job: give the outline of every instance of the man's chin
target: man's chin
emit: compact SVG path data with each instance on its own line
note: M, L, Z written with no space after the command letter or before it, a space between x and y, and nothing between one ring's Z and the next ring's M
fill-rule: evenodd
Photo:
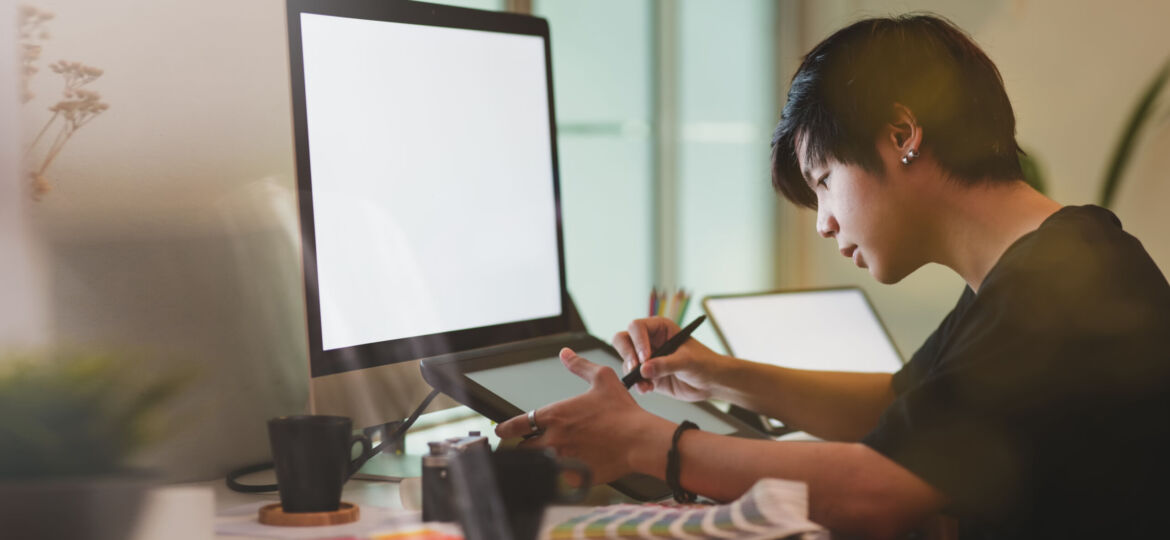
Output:
M909 271L893 271L878 265L870 265L868 268L869 272L874 279L880 283L890 285L898 283L911 273L913 272L913 269Z

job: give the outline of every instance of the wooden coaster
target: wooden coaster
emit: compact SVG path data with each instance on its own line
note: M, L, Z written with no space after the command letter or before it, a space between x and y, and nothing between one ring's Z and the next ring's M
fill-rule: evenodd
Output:
M284 512L279 503L270 504L263 507L259 510L259 520L261 524L280 526L320 526L346 524L357 521L360 516L358 505L341 501L338 510L329 512Z

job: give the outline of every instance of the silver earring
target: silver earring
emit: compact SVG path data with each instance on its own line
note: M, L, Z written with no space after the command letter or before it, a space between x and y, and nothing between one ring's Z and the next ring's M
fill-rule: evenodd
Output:
M901 158L901 162L905 165L908 165L915 159L920 155L916 150L911 148L906 155Z

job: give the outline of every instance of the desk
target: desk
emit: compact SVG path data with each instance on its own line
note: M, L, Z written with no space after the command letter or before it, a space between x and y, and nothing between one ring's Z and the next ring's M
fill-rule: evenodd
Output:
M216 534L217 526L231 521L254 520L259 506L280 501L277 493L255 494L237 493L227 488L222 478L214 481L158 487L147 500L139 526L132 540L156 540L160 538L171 540L249 539L270 538L263 536ZM421 480L414 477L402 483L354 479L349 481L344 488L343 499L371 509L377 508L398 512L413 512L412 519L416 522L421 521ZM593 507L620 502L631 502L607 486L597 486L592 489L585 506L552 506L546 512L544 521L547 526L561 522L588 511ZM271 483L275 481L271 470L242 478L245 483ZM802 433L794 433L781 438L785 440L800 440L810 438Z
M153 490L144 507L143 514L132 540L192 540L233 539L240 540L273 538L269 536L217 534L216 530L228 522L255 521L257 507L280 500L276 493L255 494L237 493L227 488L222 479L215 481L176 485L162 486ZM369 513L390 511L403 515L404 522L421 523L421 481L416 478L406 480L403 484L380 481L352 480L346 484L342 499L370 509ZM545 524L555 524L590 510L590 506L553 506L546 511ZM247 481L256 483L271 482L271 472L249 476ZM599 498L612 496L612 491L596 488ZM294 529L311 535L328 536L323 533L314 533L312 528Z
M342 499L359 505L362 511L362 519L366 524L383 523L388 520L405 525L421 523L421 512L417 507L417 498L408 492L414 491L410 486L418 483L416 478L413 482L408 481L406 490L397 483L379 481L351 480L344 487ZM256 514L260 506L280 501L276 493L255 494L237 493L227 488L223 481L211 485L215 495L215 520L216 538L272 538L262 534L237 534L224 532L263 527L256 524ZM312 530L338 530L333 527L325 528L308 527L304 528L280 528L279 532L287 532L289 538L318 535ZM263 483L271 481L270 479L250 479L249 482ZM318 536L324 537L329 535L323 532ZM259 478L263 475L254 475Z
M158 487L154 490L144 508L138 529L132 540L189 540L271 538L263 536L216 534L217 527L233 520L255 519L256 511L243 512L249 505L256 508L280 500L277 493L252 494L230 491L222 478L212 481ZM421 522L421 480L417 478L408 479L402 483L356 479L345 483L342 499L360 505L365 515L367 508L393 512L414 512L413 520ZM406 450L413 453L426 452L426 441L464 435L476 429L487 435L493 446L499 445L490 421L478 415L469 415L411 432ZM629 500L608 486L597 486L592 489L584 506L557 506L549 508L544 519L546 524L558 523L587 511L592 507ZM267 484L275 482L275 474L270 470L241 477L241 482L248 484ZM237 512L234 517L227 514Z
M257 507L280 500L276 493L258 494L237 493L227 488L222 478L212 481L159 487L152 492L146 503L136 534L129 538L133 540L156 540L163 537L172 540L246 539L269 538L262 536L216 534L216 526L232 520L255 519L255 510L233 516L227 515L233 511L240 512L249 505ZM342 499L364 507L415 512L413 520L421 520L421 481L416 477L402 483L353 479L346 484ZM596 506L630 501L607 486L597 486L592 489L585 506L552 506L545 512L545 525L559 523L585 512ZM245 483L271 483L275 481L271 470L242 478ZM785 440L804 440L812 438L802 433L792 433L780 439ZM465 433L468 426L459 425L454 428L458 433Z

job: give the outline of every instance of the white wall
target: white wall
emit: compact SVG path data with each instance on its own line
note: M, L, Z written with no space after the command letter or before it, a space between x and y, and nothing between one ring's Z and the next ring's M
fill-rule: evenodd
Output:
M275 0L148 1L134 0L82 1L78 0L45 0L36 4L57 14L50 26L52 37L45 47L44 60L73 59L106 70L93 85L111 108L75 135L48 174L57 182L42 208L52 231L69 237L90 236L182 234L217 227L220 218L208 209L247 183L275 176L292 185L291 120L283 1ZM38 99L29 105L25 123L39 129L46 108L60 95L60 79L44 68L34 81Z
M22 110L26 135L46 121L46 108L60 96L60 77L45 68L45 63L64 58L102 68L105 74L91 85L111 108L75 134L48 172L54 190L32 208L53 262L43 273L49 277L56 341L146 354L158 371L193 368L199 378L169 411L171 437L140 460L176 479L212 478L235 466L267 457L266 418L305 410L307 399L307 358L296 211L284 3L280 0L140 1L44 0L36 6L56 13L34 88L38 97Z
M1016 112L1019 142L1039 159L1048 179L1050 196L1065 204L1095 203L1108 161L1126 118L1158 66L1170 56L1170 3L1134 0L1110 3L1054 0L944 1L838 1L803 2L796 11L803 11L802 48L783 52L791 62L836 29L863 17L929 10L947 17L969 32L999 67ZM833 242L815 237L812 212L801 212L793 220L800 224L782 232L786 241L807 247L803 265L790 273L789 284L810 285L853 283L864 284L893 333L904 356L912 354L958 298L964 283L946 268L927 267L895 286L883 286L839 257ZM1169 194L1170 134L1163 112L1161 123L1148 133L1114 208L1127 228L1139 236L1163 268L1170 268L1170 249L1161 239L1170 228L1166 212L1159 208Z
M3 120L0 124L0 298L4 299L0 315L0 355L6 349L21 349L43 345L50 335L49 306L47 295L47 267L42 243L31 221L31 199L19 168L19 146L20 123ZM0 87L0 118L8 119L15 118L19 115L17 48L16 40L6 37L0 40L0 81L6 81ZM16 28L16 2L12 0L0 0L0 28Z

